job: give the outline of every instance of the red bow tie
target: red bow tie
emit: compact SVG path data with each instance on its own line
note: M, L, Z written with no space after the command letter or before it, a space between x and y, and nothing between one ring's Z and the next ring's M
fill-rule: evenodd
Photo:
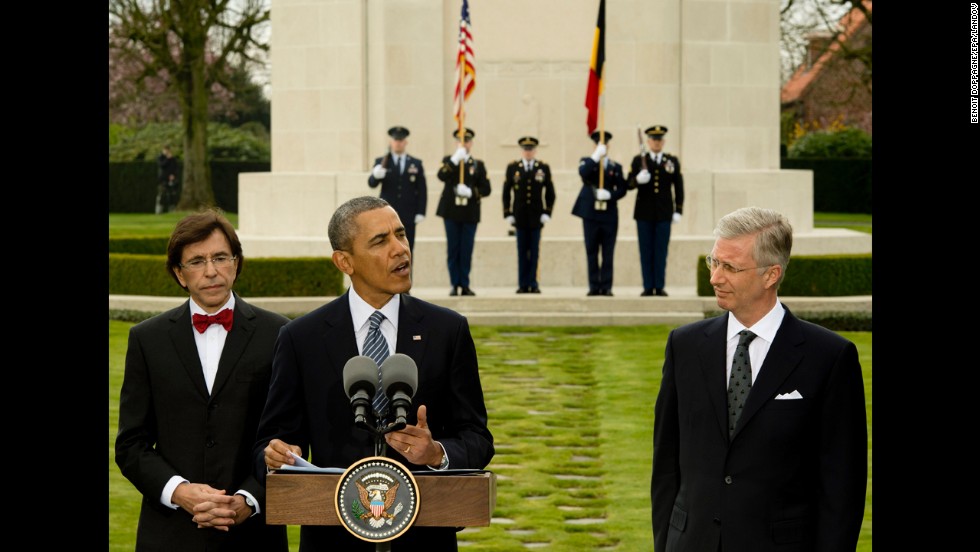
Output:
M192 318L192 322L196 330L200 333L205 333L209 326L213 324L219 324L223 326L226 331L230 331L233 321L233 310L229 309L225 309L214 315L193 314Z

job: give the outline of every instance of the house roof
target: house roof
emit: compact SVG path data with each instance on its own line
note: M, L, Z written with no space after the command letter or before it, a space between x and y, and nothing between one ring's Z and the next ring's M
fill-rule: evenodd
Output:
M852 7L841 19L842 35L839 39L832 40L828 48L824 51L813 65L808 67L806 62L802 63L781 89L781 104L793 103L801 99L808 87L817 80L823 70L834 56L841 50L841 41L847 41L853 36L868 22L862 11ZM868 12L872 12L872 0L863 0Z

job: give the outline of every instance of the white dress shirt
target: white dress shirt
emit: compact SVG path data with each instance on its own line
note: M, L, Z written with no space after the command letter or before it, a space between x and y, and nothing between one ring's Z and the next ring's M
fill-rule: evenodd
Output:
M762 367L772 343L785 315L785 310L778 298L775 305L766 315L750 328L747 328L738 321L733 314L729 312L727 330L726 371L725 386L727 391L734 357L739 340L738 333L744 329L750 330L758 336L749 343L749 354L750 358L752 383L754 384Z
M369 318L376 310L380 310L385 317L379 328L388 345L390 355L395 353L397 344L397 326L400 307L400 295L396 295L380 309L376 309L361 298L352 285L349 297L349 305L354 329L358 352L363 352L363 346L370 328Z

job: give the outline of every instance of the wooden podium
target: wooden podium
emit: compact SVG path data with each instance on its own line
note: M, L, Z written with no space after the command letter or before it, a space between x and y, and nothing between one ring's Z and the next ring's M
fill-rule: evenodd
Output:
M418 485L419 510L413 526L457 527L489 526L496 499L496 475L490 472L460 475L430 475L413 473ZM274 473L267 475L266 494L266 523L272 525L341 525L335 506L336 486L342 475L328 474Z

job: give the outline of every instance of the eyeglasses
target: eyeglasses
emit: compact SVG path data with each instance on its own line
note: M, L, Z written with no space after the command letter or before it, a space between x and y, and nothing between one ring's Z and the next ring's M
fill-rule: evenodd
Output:
M219 256L209 259L197 258L180 265L183 269L194 272L199 272L204 270L209 261L216 269L224 268L232 266L237 259L235 256Z
M720 266L724 272L731 274L736 274L747 270L761 268L767 268L773 265L767 265L741 268L737 268L726 262L721 262L717 259L709 255L705 259L705 263L711 273Z

